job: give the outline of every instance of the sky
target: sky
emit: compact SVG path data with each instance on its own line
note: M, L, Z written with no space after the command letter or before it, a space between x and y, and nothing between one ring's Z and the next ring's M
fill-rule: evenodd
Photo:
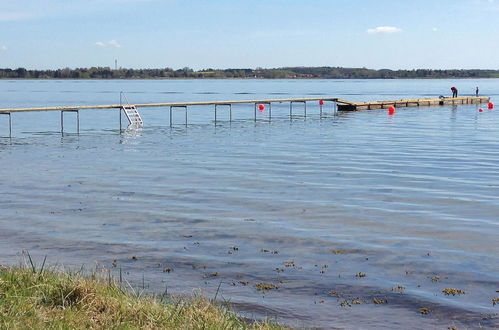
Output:
M289 66L323 66L364 67L376 69L499 69L499 0L197 0L0 0L0 68L50 69L101 66L114 67L116 59L120 68L192 68L196 70L212 68L269 68Z

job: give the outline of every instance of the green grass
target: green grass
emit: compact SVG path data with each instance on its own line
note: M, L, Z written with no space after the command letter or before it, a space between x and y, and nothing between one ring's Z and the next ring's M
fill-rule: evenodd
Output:
M88 276L64 272L38 270L33 266L32 268L24 267L0 267L0 329L24 329L28 328L41 329L283 329L279 326L268 322L248 322L225 308L217 305L202 297L161 299L157 297L136 294L122 290L117 284L108 279L100 278L94 275Z

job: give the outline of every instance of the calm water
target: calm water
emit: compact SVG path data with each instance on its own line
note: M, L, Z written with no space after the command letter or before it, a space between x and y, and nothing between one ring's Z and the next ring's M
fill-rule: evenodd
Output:
M253 122L253 105L234 106L232 123L224 121L214 125L212 107L189 108L189 125L185 128L181 109L174 114L175 127L169 128L168 109L143 109L144 129L119 135L118 111L81 111L80 134L60 135L59 113L13 114L13 139L0 138L0 264L18 263L22 249L28 249L40 263L46 254L51 264L92 269L96 262L118 276L119 268L134 286L142 286L143 280L150 291L189 294L201 289L210 299L221 285L217 298L229 300L245 317L274 317L280 322L299 327L376 328L499 327L499 305L493 306L492 301L499 294L499 110L478 112L478 106L401 108L391 118L384 109L335 115L319 120L317 104L310 102L306 120L297 104L293 121L288 120L288 103L272 106L273 122ZM125 91L132 103L152 102L294 97L326 95L353 100L367 100L427 97L450 93L449 86L456 85L462 94L471 94L478 84L482 93L498 100L499 80L415 80L391 81L319 80L181 81L0 81L0 107L119 103L119 91ZM260 281L280 286L263 294L253 287ZM67 113L65 125L67 132L75 132L74 114ZM447 296L441 291L446 288L462 289L465 295ZM0 135L7 135L7 116L0 116ZM430 315L421 315L418 308L431 308ZM219 119L228 119L227 111L220 110Z

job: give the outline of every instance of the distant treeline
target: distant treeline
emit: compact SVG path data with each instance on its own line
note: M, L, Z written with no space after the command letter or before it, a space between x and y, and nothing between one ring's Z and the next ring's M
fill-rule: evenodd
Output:
M114 70L108 67L85 68L49 70L28 70L24 68L12 69L0 69L0 79L157 79L180 78L253 78L276 79L288 78L305 79L315 78L330 79L399 79L422 78L499 78L499 70L432 70L428 69L406 70L391 70L387 69L377 70L362 68L322 67L287 67L271 69L258 68L254 69L207 69L195 71L190 68L186 68L175 70L170 68L156 69L121 69Z

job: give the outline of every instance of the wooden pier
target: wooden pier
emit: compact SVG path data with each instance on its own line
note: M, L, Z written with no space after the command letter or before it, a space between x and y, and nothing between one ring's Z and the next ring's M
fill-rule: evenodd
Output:
M214 101L188 102L178 102L154 103L134 104L137 108L154 107L168 107L172 106L174 107L197 106L209 106L235 104L260 104L298 102L310 102L315 101L317 102L321 100L325 102L329 101L334 102L339 99L335 98L287 98L285 99L267 99L245 100ZM124 104L114 104L110 105L84 105L64 106L42 107L9 108L0 108L0 113L34 112L35 111L50 111L73 110L96 109L94 110L103 109L121 109Z
M0 108L0 115L8 115L9 125L9 137L12 137L12 120L11 115L15 113L45 111L60 111L61 117L61 133L64 133L64 113L69 112L75 112L77 115L77 132L79 132L79 111L88 109L99 110L103 110L110 109L119 111L119 121L120 133L122 129L122 113L124 113L128 119L130 126L142 126L142 119L137 108L155 107L162 108L169 108L169 114L170 126L173 126L172 117L172 113L174 109L181 109L185 111L185 125L188 125L188 107L197 106L212 106L214 110L214 116L215 124L217 121L217 113L218 107L226 107L229 111L229 121L232 121L232 106L238 104L250 104L254 105L254 120L257 121L257 107L267 106L268 120L270 121L272 117L272 104L279 103L289 103L289 118L293 119L293 111L296 104L300 105L300 110L303 110L303 116L307 117L307 102L316 102L319 109L320 118L323 118L323 109L332 105L332 113L335 114L339 111L354 111L361 110L382 109L392 107L398 108L403 107L411 107L445 105L478 104L490 102L490 97L484 96L477 97L473 96L467 96L452 98L443 97L437 98L411 99L404 99L392 101L383 101L353 102L337 98L320 97L308 98L260 99L248 100L212 101L192 102L178 102L156 103L130 104L123 92L120 95L120 100L124 99L126 103L106 105L84 105L41 107L9 108Z
M490 101L490 97L484 96L465 96L461 97L452 98L448 97L434 98L414 99L404 99L392 101L380 101L358 102L354 102L338 99L337 102L339 111L354 111L361 110L382 109L392 107L398 108L403 107L435 106L440 105L449 105L472 104L488 103Z

